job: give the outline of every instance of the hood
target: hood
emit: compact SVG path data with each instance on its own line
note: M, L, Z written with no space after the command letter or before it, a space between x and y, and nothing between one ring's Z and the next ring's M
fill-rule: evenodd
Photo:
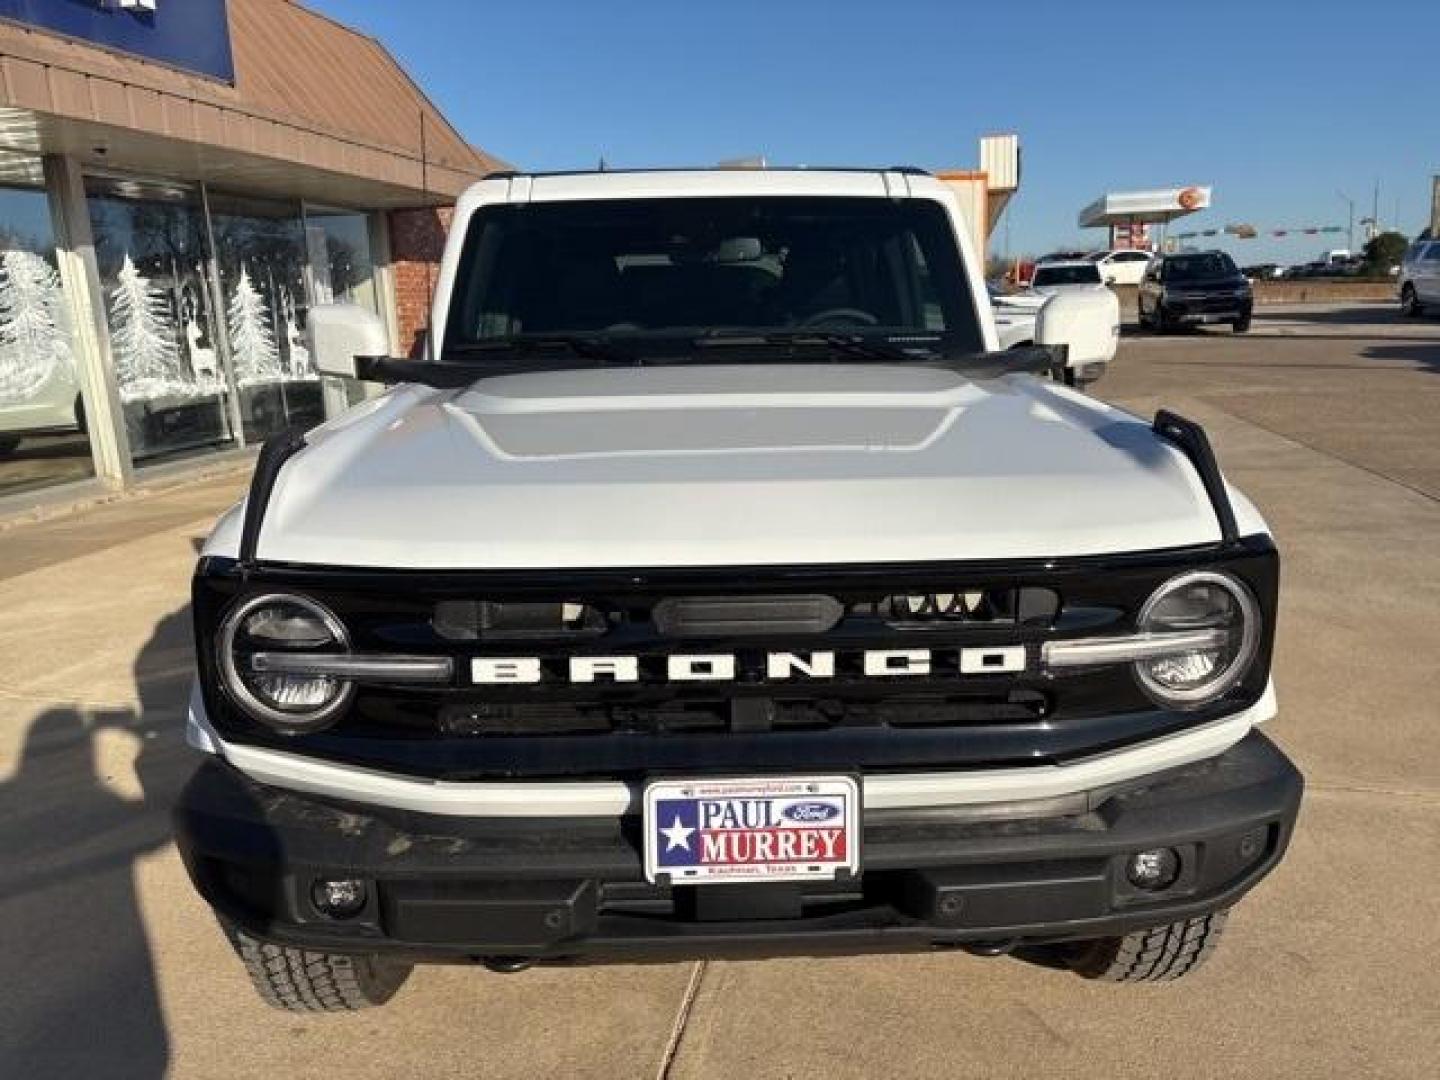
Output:
M1044 300L1059 293L1108 291L1108 286L1098 282L1082 283L1031 286L1029 291L1042 305Z
M308 446L283 467L256 550L262 560L378 568L575 568L807 564L1047 557L1166 548L1218 540L1217 523L1198 478L1181 453L1154 436L1147 423L1052 383L1021 375L979 382L926 366L759 364L550 372L489 378L459 392L402 386L311 432ZM216 536L213 553L231 546L237 523L232 514L228 538Z
M996 297L992 297L992 309L1008 309L1033 316L1049 297L1049 294L1033 291L1017 292Z

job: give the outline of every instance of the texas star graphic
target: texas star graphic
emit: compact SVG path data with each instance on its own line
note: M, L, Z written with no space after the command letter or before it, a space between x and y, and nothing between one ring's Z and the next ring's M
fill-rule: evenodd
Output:
M667 843L666 852L671 851L678 847L690 851L688 838L696 829L684 826L679 816L675 815L672 826L659 830L661 834L666 837Z

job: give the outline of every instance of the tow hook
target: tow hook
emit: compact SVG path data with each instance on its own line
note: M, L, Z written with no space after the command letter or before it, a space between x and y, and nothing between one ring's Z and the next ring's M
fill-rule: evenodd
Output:
M515 974L526 970L533 966L534 961L529 958L514 956L489 956L482 958L481 962L485 968L492 972L502 974Z
M1007 940L967 942L961 945L961 949L967 953L981 957L996 957L1008 954L1014 950L1019 943L1017 939L1005 939Z

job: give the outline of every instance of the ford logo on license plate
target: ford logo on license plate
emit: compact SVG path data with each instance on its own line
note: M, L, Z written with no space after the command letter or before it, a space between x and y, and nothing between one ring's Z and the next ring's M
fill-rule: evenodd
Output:
M840 806L832 802L800 802L786 807L781 811L783 816L794 822L808 823L829 821L843 812Z

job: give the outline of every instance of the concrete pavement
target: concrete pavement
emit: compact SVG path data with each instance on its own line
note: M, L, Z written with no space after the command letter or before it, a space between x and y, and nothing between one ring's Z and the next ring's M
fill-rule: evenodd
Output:
M1310 790L1290 858L1234 914L1227 939L1207 969L1177 984L1143 989L1098 985L1014 961L951 955L544 970L506 978L475 970L422 968L384 1011L315 1019L273 1012L259 1002L188 882L168 838L168 807L192 764L179 733L190 658L186 584L196 542L242 481L220 481L0 532L0 1069L0 1076L361 1077L936 1076L1431 1077L1440 1061L1440 841L1440 710L1431 687L1440 635L1440 322L1401 323L1385 309L1262 313L1250 339L1218 331L1169 338L1129 337L1099 393L1143 413L1162 403L1206 422L1228 473L1269 516L1284 551L1283 603L1276 671L1283 711L1271 730L1307 772Z

